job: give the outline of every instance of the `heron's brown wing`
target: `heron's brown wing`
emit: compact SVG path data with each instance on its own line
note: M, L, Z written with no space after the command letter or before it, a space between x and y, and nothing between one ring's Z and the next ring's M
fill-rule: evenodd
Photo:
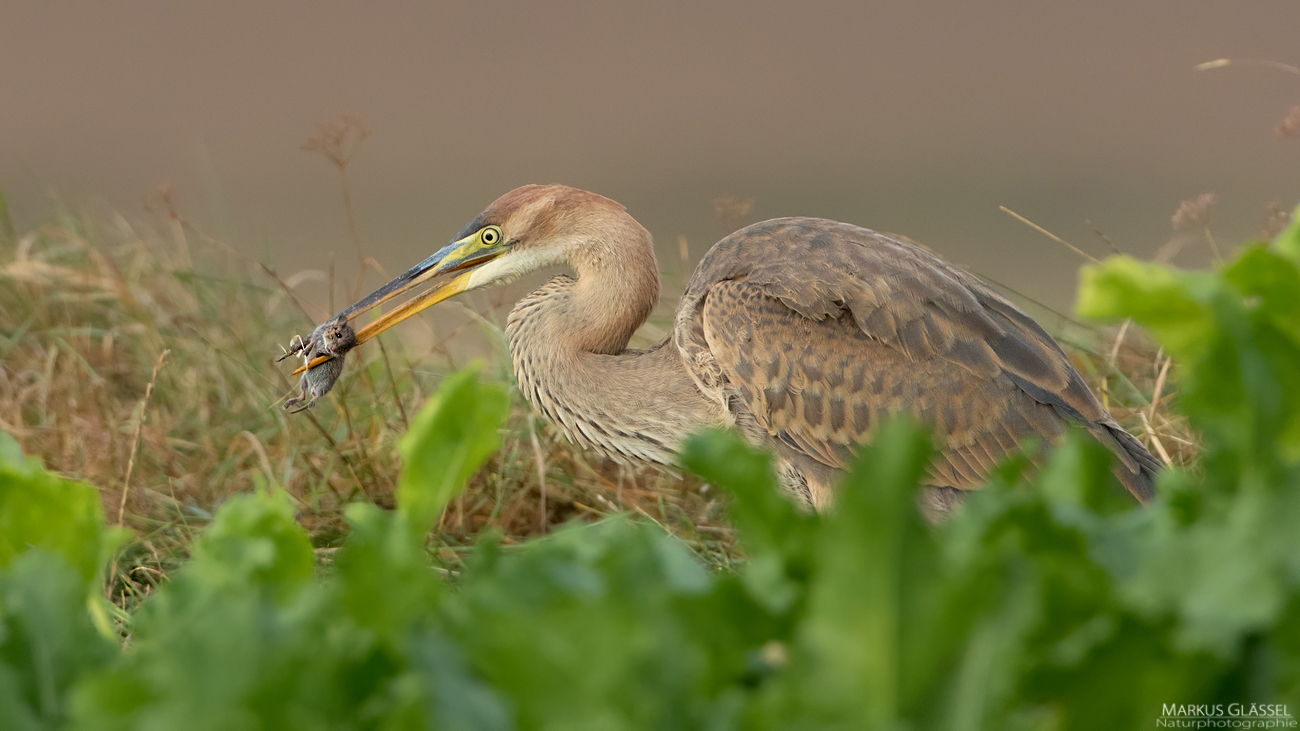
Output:
M906 410L935 425L946 445L934 478L956 488L975 485L991 463L1026 436L1055 437L1063 420L1080 423L1117 454L1124 466L1119 477L1141 499L1149 498L1151 477L1159 467L1149 453L1110 418L1061 349L1033 320L974 277L914 245L855 226L816 218L770 220L744 229L719 242L700 263L679 306L674 332L676 343L701 388L720 396L730 388L742 394L775 438L831 466L841 466L844 452L865 439L880 414Z
M1033 399L1004 374L972 368L938 355L914 358L862 331L849 312L815 321L796 312L757 286L741 280L716 283L703 306L703 332L721 370L759 423L777 441L833 468L844 468L853 447L869 440L876 425L888 414L904 412L934 426L941 439L940 452L930 471L928 483L965 489L978 486L989 468L1027 437L1053 437L1060 431L1060 420L1049 407Z

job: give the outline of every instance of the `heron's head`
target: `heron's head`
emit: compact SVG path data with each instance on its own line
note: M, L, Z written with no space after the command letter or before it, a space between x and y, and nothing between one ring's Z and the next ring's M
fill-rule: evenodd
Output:
M461 230L449 244L340 314L350 319L427 282L434 281L432 288L393 309L355 332L359 344L430 306L462 292L512 280L545 267L565 263L581 268L587 263L618 255L629 235L649 241L648 235L626 212L620 204L597 194L561 185L529 185L515 189L497 199Z

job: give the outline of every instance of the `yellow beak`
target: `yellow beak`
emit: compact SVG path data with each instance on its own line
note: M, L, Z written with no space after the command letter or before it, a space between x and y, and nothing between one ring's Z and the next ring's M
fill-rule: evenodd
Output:
M454 242L410 269L342 312L350 322L360 315L442 274L460 272L456 276L407 301L356 331L356 340L358 345L426 309L467 289L473 269L504 253L505 249L501 244L491 245L483 244L476 233L464 239ZM331 359L330 355L322 355L294 371L294 376Z

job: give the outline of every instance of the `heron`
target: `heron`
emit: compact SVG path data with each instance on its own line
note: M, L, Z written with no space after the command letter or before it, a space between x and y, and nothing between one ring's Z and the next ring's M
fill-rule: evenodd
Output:
M432 286L355 330L358 344L455 294L508 282L548 266L568 267L513 306L505 328L517 384L531 404L573 442L615 459L672 468L686 438L706 427L728 427L773 452L780 485L805 507L821 512L833 505L838 477L883 421L895 414L909 414L935 431L936 453L923 478L922 511L939 520L983 483L992 468L1028 440L1055 443L1072 424L1086 430L1114 454L1113 472L1139 502L1150 501L1160 463L1108 413L1055 340L1022 310L974 276L911 242L846 223L805 217L778 218L746 226L717 242L698 263L677 306L670 334L652 348L631 350L628 342L659 302L659 274L651 235L617 201L564 185L529 185L507 192L482 211L446 246L340 314L351 320L428 282Z

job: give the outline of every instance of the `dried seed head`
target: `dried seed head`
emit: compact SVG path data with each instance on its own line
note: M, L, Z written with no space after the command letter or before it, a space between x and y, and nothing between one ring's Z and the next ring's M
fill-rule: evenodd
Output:
M742 227L753 212L755 203L754 197L740 198L732 196L724 196L713 199L715 215L724 228L728 235Z
M1217 195L1213 193L1205 193L1193 199L1183 201L1170 220L1175 231L1208 228L1212 210L1217 202Z
M351 116L344 116L320 125L315 133L304 142L300 149L305 152L321 154L341 169L346 167L356 147L370 135L370 130L361 119Z
M1274 239L1284 230L1291 220L1292 212L1277 201L1270 201L1266 209L1266 218L1265 227L1262 233L1263 238L1270 241Z

